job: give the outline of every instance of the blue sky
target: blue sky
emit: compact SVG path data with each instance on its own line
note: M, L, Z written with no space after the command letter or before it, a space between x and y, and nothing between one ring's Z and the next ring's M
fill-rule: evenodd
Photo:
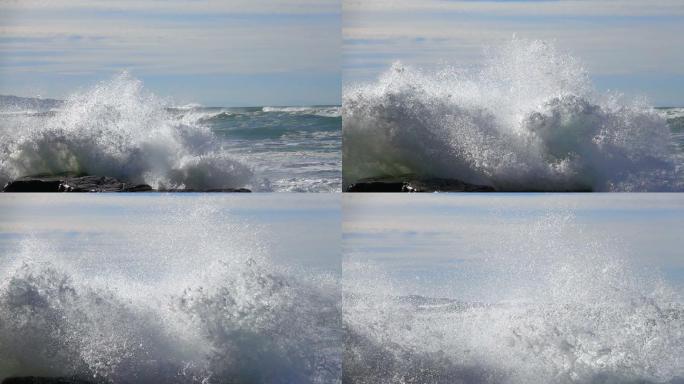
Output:
M229 1L211 0L119 0L52 0L8 0L0 2L0 94L62 98L74 90L108 79L123 69L142 80L146 87L161 96L183 104L192 102L217 106L290 105L335 104L340 103L340 58L341 12L339 0L233 0Z
M630 96L645 97L654 104L660 106L684 106L684 44L681 39L684 34L684 3L680 0L551 0L465 1L443 0L345 0L343 10L343 76L345 85L374 79L395 61L425 68L445 63L468 69L479 66L486 48L502 45L514 36L525 39L537 39L553 42L557 47L581 60L599 90L614 90Z
M417 295L446 296L468 292L473 294L486 280L510 278L511 271L518 271L523 276L527 265L539 265L534 271L538 273L586 258L599 265L606 260L624 260L624 265L639 271L660 273L674 289L684 294L684 259L681 254L684 244L680 229L684 227L684 196L677 194L503 194L495 196L484 194L440 194L379 196L347 194L343 200L343 248L346 262L371 263Z

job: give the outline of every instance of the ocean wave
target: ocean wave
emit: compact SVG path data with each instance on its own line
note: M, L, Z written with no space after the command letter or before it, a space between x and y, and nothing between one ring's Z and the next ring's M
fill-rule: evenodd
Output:
M25 113L38 113L61 108L63 101L54 99L35 98L6 95L0 95L0 114Z
M141 83L125 72L110 81L101 83L88 91L70 96L60 109L39 119L34 116L6 120L0 135L0 184L21 176L40 174L75 173L113 176L132 183L145 183L157 188L186 188L201 189L245 186L252 179L252 172L248 166L222 153L219 142L207 126L176 120L159 99L143 90Z
M283 114L296 117L303 116L307 116L327 118L340 118L340 107L258 107L236 108L211 108L197 107L199 108L181 109L174 108L172 111L177 113L176 118L180 121L186 124L199 124L215 126L232 121L247 118L254 119L255 122L263 120L263 129L273 129L273 123L278 116L269 119L268 114ZM241 124L235 124L239 128Z
M680 134L684 132L684 107L679 109L675 109L661 110L660 112L663 117L666 118L668 126L675 135Z
M347 383L532 383L680 383L684 378L684 303L680 294L655 271L629 262L621 255L619 247L587 235L575 226L572 217L553 214L526 225L496 241L496 247L506 247L505 255L488 254L485 258L487 273L470 270L475 278L472 283L455 289L446 282L437 289L448 298L439 299L412 295L416 288L404 273L393 275L382 264L349 260L343 268L343 314L346 336L343 378ZM466 270L459 275L470 276Z
M269 228L234 217L229 205L217 203L217 197L197 197L190 199L176 195L164 195L147 206L144 213L126 213L127 209L118 209L113 220L121 225L112 226L106 213L87 230L74 237L68 228L49 235L33 230L9 247L0 264L0 379L17 376L74 377L90 382L134 383L339 383L342 362L339 296L339 278L334 274L274 262Z
M262 107L262 111L266 113L284 113L296 115L310 115L314 116L323 117L337 118L341 116L341 108L336 106L314 107L267 107Z
M24 264L0 284L0 377L21 376L75 377L129 383L163 382L196 383L242 382L247 383L332 383L339 375L340 356L336 356L335 334L328 324L336 324L336 303L313 287L300 286L285 277L272 274L251 263L237 272L225 267L220 280L145 299L124 296L119 289L91 286L50 265Z
M684 307L649 302L645 300L639 304L614 306L608 305L577 306L559 305L504 307L484 307L461 305L461 311L419 310L408 306L394 307L400 324L393 324L392 332L414 333L418 336L391 337L360 331L346 322L344 381L350 383L394 383L398 382L463 383L528 383L533 382L556 383L681 383L684 377L675 354L682 352L678 332L682 331L681 320L684 315ZM396 305L389 301L386 308Z
M436 71L424 71L397 63L374 84L352 86L345 89L343 97L344 178L347 185L361 178L409 174L460 179L467 182L492 186L499 190L592 190L596 191L681 190L684 186L670 143L670 134L664 118L648 105L637 102L626 102L617 94L598 94L592 87L586 72L577 60L558 51L548 43L515 39L491 56L479 72L467 72L451 67Z
M680 118L684 117L684 108L658 108L657 110L663 117L668 119L675 118Z
M196 223L194 219L207 217L207 206L196 210L182 207L172 215L183 232L165 233L153 231L126 245L137 250L135 270L126 277L111 273L89 272L88 261L79 261L72 251L43 242L29 241L3 265L0 274L0 379L16 376L74 377L87 381L118 383L166 382L171 383L339 383L341 368L341 341L338 287L335 279L275 267L259 252L238 253L240 240L232 239L230 251L226 250L226 234L208 222ZM199 263L184 260L188 239L203 236L202 247L195 247L192 260L205 260ZM166 261L160 270L149 270L162 259ZM104 263L104 268L117 268L117 264ZM168 274L169 279L160 279L158 273ZM195 265L189 275L186 265ZM138 283L138 274L148 274ZM207 232L195 232L200 228L208 228ZM148 260L142 255L149 251Z
M187 110L198 109L203 107L201 104L197 103L189 103L182 105L173 107L174 109L183 110Z
M238 113L221 109L217 111L213 109L208 110L199 108L199 109L181 110L180 113L175 116L178 121L188 125L203 125L207 126L213 123L228 120L233 117L238 115Z

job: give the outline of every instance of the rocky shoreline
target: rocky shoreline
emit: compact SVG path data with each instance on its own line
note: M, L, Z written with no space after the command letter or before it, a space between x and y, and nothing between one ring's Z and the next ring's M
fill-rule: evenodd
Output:
M248 189L244 188L222 188L202 190L190 189L179 189L157 190L146 184L133 184L122 181L112 177L104 176L80 175L66 175L43 175L22 177L7 183L2 190L4 192L252 192Z
M418 192L497 192L494 188L490 186L471 184L456 179L434 178L425 178L408 175L395 177L382 177L362 179L348 186L345 192L403 192L407 193Z

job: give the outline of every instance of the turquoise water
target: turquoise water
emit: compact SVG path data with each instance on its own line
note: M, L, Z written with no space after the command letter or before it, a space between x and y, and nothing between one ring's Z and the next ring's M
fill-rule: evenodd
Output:
M170 110L180 119L195 124L207 125L221 141L225 152L236 156L254 168L260 189L280 191L319 192L332 192L341 190L341 119L339 106L313 106L311 107L252 107L242 108L194 107Z
M341 119L339 106L223 108L194 105L179 106L146 90L140 81L124 73L84 91L77 91L63 100L40 99L0 96L0 185L21 176L70 172L114 177L133 183L146 183L157 189L182 188L198 190L244 187L257 191L341 192Z
M668 127L670 128L672 135L672 141L680 154L684 154L684 107L671 107L667 108L657 108L657 110L662 116L666 118Z

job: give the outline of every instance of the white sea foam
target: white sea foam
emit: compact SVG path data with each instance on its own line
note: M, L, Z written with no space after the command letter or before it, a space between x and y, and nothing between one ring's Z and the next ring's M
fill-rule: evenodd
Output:
M112 176L134 183L147 183L156 188L190 188L201 189L245 186L251 179L252 173L248 166L222 153L219 143L208 127L176 119L166 110L163 102L143 88L141 82L124 73L109 81L101 83L89 90L71 95L60 109L41 118L15 118L8 120L0 132L0 184L21 176L47 173L51 174L65 172Z
M0 378L11 376L38 376L96 378L118 383L176 382L180 383L207 382L331 383L336 381L339 374L339 357L334 354L341 342L332 336L337 319L335 302L318 292L315 287L304 286L268 271L255 263L217 265L214 280L207 280L170 292L166 295L143 298L124 294L116 286L105 288L95 286L55 266L27 263L18 268L0 284Z
M429 382L434 383L679 383L684 377L684 303L680 294L655 272L630 263L623 257L619 246L585 232L567 214L551 214L529 224L521 225L501 238L492 240L492 252L485 256L485 273L464 263L462 276L472 272L472 286L452 291L446 282L440 289L448 300L411 296L413 282L391 275L382 264L349 260L343 269L344 295L343 312L347 340L344 369L348 382L361 383ZM477 292L478 301L457 299L469 293Z
M206 123L214 119L220 118L224 118L237 115L237 113L225 110L213 111L209 111L201 109L191 109L177 115L176 114L176 119L177 119L184 124L191 125L206 125Z
M669 119L678 118L684 118L684 108L662 108L664 109L659 109L658 112L664 117Z
M263 112L275 112L286 113L296 115L310 115L322 117L341 117L341 112L340 107L333 106L321 107L267 107L269 106L261 108Z
M242 225L233 218L225 216L221 206L199 199L176 201L170 196L154 215L134 218L146 222L144 233L122 226L107 235L106 247L97 242L97 236L69 237L64 244L59 238L42 236L24 241L15 253L4 255L0 268L0 380L13 376L75 377L96 382L127 383L338 383L341 369L339 290L336 278L307 271L283 268L273 264L259 228ZM96 228L108 228L103 221Z
M396 63L373 84L351 86L345 89L343 98L344 182L348 184L364 177L406 174L453 178L473 183L489 185L501 190L678 190L684 188L670 144L670 132L663 117L644 102L626 101L616 94L600 94L593 89L587 73L578 61L544 42L515 39L490 56L479 71L469 73L449 66L437 71L425 71Z

